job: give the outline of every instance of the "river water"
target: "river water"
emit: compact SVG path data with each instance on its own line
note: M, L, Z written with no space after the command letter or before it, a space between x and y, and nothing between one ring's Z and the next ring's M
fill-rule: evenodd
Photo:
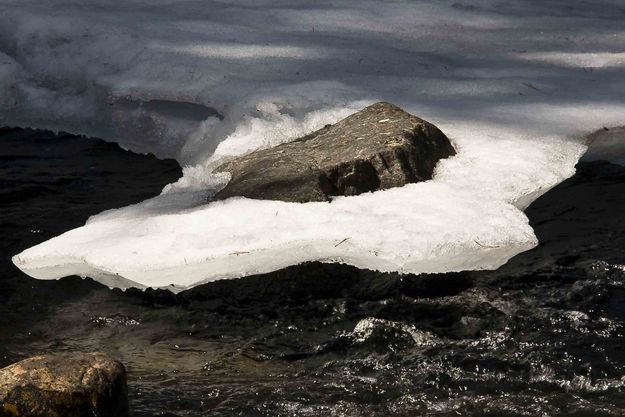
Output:
M177 162L126 152L116 145L66 134L6 128L0 130L0 231L0 367L35 354L59 351L103 351L122 361L128 369L130 403L133 416L422 416L625 416L625 167L603 161L580 161L576 175L541 197L526 212L540 241L539 247L518 256L496 271L410 276L377 273L340 265L306 264L265 275L212 283L176 295L162 290L110 290L89 279L70 277L55 281L38 281L25 276L11 264L10 257L28 247L84 223L88 216L106 209L138 202L159 193L163 186L182 175Z

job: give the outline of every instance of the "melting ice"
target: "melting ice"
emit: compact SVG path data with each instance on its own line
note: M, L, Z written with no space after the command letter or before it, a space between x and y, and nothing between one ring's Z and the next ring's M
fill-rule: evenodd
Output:
M89 275L111 286L174 286L184 288L208 281L270 271L303 261L344 262L366 268L417 273L493 268L538 243L522 210L542 193L574 173L574 165L585 149L582 136L601 127L622 125L624 84L622 43L625 38L619 2L522 1L414 2L343 1L339 8L330 2L238 1L231 2L60 0L3 0L0 11L0 123L58 129L114 140L131 149L175 158L185 167L184 176L153 200L93 217L86 225L16 255L14 263L36 278L52 279L71 274ZM224 159L296 138L379 100L391 101L439 126L452 140L459 154L439 164L433 181L322 203L301 204L237 199L205 204L206 198L228 179L210 173Z

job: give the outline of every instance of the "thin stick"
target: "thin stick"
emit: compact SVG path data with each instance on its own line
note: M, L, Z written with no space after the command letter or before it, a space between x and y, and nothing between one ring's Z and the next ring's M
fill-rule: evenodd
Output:
M248 251L235 251L237 252L233 252L228 255L235 255L237 256L241 254L247 254L251 252Z
M485 245L481 243L477 240L474 239L474 242L478 245L485 248L498 248L501 246L493 246Z

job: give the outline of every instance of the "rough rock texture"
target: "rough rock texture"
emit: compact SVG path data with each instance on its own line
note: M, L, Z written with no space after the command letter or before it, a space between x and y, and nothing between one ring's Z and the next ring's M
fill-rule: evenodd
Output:
M0 416L57 417L123 417L128 415L126 376L125 368L122 364L101 353L81 354L77 353L58 354L32 357L0 369Z
M404 185L410 183L431 179L435 165L441 159L454 155L455 151L447 137L435 126L402 110L393 104L378 102L334 124L330 125L297 140L268 149L259 150L231 161L217 168L217 172L230 172L232 177L228 185L216 194L215 199L242 196L250 198L300 202L329 200L332 196L357 194Z

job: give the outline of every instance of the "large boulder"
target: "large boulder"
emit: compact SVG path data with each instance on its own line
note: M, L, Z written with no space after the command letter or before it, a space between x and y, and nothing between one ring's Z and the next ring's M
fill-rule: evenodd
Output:
M230 161L217 168L216 172L229 172L232 180L216 194L215 199L223 199L234 196L295 202L326 201L337 195L349 196L431 179L435 165L441 159L454 155L455 151L447 137L436 127L428 122L410 114L390 103L378 102L332 125L327 126L297 140L268 149L259 150Z
M128 406L125 368L122 364L101 353L63 353L50 355L32 357L0 369L0 417L10 417L124 417L128 415Z

